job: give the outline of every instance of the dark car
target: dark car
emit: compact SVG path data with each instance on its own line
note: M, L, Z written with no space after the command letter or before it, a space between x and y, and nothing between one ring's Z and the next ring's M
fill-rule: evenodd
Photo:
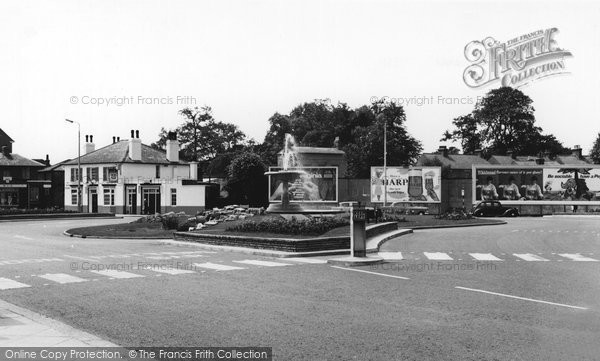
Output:
M474 207L472 211L473 215L477 217L494 216L511 217L515 217L519 216L519 212L517 208L503 206L499 201L487 200L479 203Z

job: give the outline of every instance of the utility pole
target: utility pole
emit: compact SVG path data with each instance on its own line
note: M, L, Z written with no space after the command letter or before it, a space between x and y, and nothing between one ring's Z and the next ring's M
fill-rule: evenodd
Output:
M383 206L386 207L387 205L387 119L384 115L384 174L383 178L384 186L384 201Z
M81 181L82 177L81 170L81 165L80 161L81 155L81 148L80 143L81 139L80 130L80 123L76 121L75 121L67 119L64 120L70 123L76 123L78 126L78 163L77 161L78 166L78 170L77 174L78 178L78 212L81 213L83 212L82 207L82 196Z

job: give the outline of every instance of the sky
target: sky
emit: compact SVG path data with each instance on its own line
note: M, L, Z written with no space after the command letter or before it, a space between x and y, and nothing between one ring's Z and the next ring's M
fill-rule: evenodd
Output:
M149 144L157 140L160 128L175 128L184 120L177 112L187 106L211 106L216 120L234 123L251 138L261 143L269 126L268 120L275 112L288 113L298 104L324 98L358 107L383 96L405 104L407 131L423 143L424 151L434 151L440 144L442 133L451 127L452 118L472 112L475 100L500 84L474 88L467 87L462 74L469 64L463 51L469 42L490 37L503 42L540 29L558 28L555 41L574 56L563 59L567 74L546 77L519 88L533 99L537 124L568 146L580 145L587 154L600 130L598 92L600 88L600 24L600 3L591 1L291 1L81 1L9 1L0 2L0 127L14 139L13 151L29 158L42 158L49 153L52 163L77 156L77 126L64 121L65 117L80 122L82 135L92 134L97 148L110 144L113 136L128 138L130 129L139 129L142 142ZM418 106L417 100L426 98L430 100Z

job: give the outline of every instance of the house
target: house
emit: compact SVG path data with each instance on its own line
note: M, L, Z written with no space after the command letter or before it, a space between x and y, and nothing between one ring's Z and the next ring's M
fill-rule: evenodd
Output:
M48 208L50 201L51 182L40 179L38 171L46 166L41 162L29 159L13 152L13 145L14 141L0 128L0 175L2 178L0 184L0 209L15 208L27 209L40 208Z
M191 215L206 208L206 188L211 185L197 180L197 162L190 163L179 160L179 144L174 133L169 133L166 152L155 149L142 143L139 137L139 131L132 131L130 140L113 140L112 144L96 150L91 136L85 140L85 154L80 157L80 171L77 158L64 163L64 201L66 210L77 210L79 198L78 186L81 179L82 187L81 198L84 212L97 213L151 214L183 211Z

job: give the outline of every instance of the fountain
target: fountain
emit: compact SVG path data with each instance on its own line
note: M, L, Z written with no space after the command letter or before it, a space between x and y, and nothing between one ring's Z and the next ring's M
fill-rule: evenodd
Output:
M266 211L270 213L304 213L305 211L300 203L290 203L289 194L289 183L308 173L301 170L291 168L299 167L298 155L295 149L296 145L295 141L292 135L286 132L282 160L282 170L265 172L265 175L271 177L271 180L280 180L281 203L271 203Z

